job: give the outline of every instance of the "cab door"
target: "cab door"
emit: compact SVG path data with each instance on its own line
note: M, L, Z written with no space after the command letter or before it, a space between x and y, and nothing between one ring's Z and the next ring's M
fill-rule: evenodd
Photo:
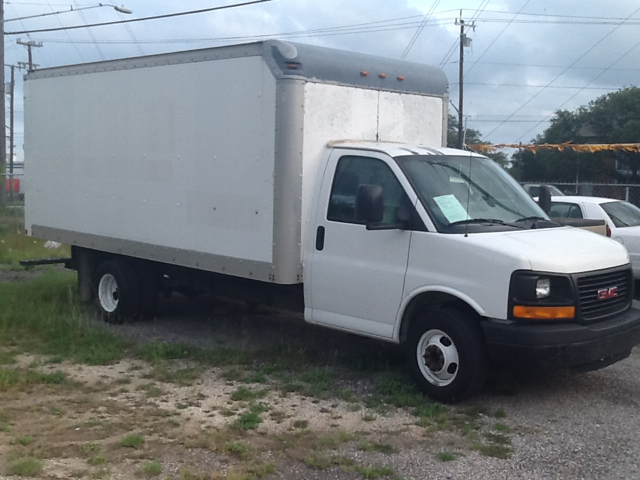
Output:
M402 299L411 235L411 231L398 228L398 212L407 205L413 208L398 179L399 170L389 157L371 152L334 150L330 157L320 188L315 215L311 219L314 228L310 229L312 237L308 251L310 255L305 262L305 318L311 322L378 337L391 338L398 310ZM368 230L366 225L356 219L356 198L358 185L380 185L383 189L384 215L378 227L383 229Z

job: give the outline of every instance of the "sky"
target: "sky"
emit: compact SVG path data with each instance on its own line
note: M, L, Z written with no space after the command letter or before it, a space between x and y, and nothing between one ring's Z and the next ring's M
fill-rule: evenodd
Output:
M463 111L466 127L478 130L484 140L493 143L528 143L548 127L550 119L557 110L574 110L608 93L640 84L640 4L634 0L397 0L267 0L249 5L233 6L248 0L118 0L118 4L132 10L131 14L119 13L110 4L78 0L5 0L5 65L27 63L27 48L16 41L41 43L42 47L33 47L33 62L40 68L242 43L274 38L372 54L439 66L449 79L451 113L457 116L460 60L459 54L460 18L466 23L465 33L473 42L464 50L463 77L464 99ZM16 107L15 146L20 161L22 146L22 71L16 70ZM105 22L115 22L202 9L228 7L202 13L88 28L83 26ZM66 28L50 32L31 32L40 28ZM8 82L10 69L5 66L5 77Z

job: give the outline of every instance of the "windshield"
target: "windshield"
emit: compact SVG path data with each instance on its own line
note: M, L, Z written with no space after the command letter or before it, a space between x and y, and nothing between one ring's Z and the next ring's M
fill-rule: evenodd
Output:
M533 222L549 219L542 210L512 177L490 159L477 156L458 156L426 155L424 156L397 156L396 160L407 176L417 194L439 231L453 232L451 227L462 225L480 224L491 225L507 225L511 228L532 228L532 225L523 225L523 222Z
M615 227L621 228L640 225L640 209L634 205L621 201L602 203L601 206L611 219Z

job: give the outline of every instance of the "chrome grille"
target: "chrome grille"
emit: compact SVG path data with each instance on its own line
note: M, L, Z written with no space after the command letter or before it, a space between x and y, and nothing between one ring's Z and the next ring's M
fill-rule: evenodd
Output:
M579 317L584 321L591 322L609 317L626 310L632 301L633 283L632 271L628 268L611 270L596 274L582 276L577 278L579 301Z

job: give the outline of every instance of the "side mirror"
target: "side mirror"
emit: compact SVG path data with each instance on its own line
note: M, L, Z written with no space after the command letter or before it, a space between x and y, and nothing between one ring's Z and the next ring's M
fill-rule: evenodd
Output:
M355 207L356 211L356 221L368 224L366 225L379 223L382 221L384 212L383 191L382 187L378 185L371 185L363 184L358 186L357 190L357 194Z
M549 187L545 185L540 185L539 189L539 193L538 204L544 212L548 214L551 208L551 195Z

